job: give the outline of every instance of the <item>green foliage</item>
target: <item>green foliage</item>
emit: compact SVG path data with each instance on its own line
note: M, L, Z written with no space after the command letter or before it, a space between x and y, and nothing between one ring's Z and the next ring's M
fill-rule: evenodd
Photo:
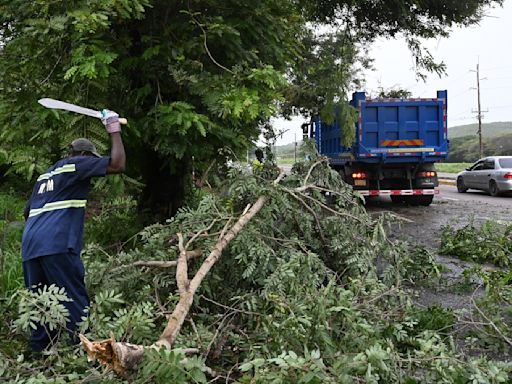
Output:
M112 290L100 291L95 297L88 313L88 317L82 322L81 327L82 331L90 333L93 337L102 339L110 337L112 334L118 340L124 340L134 343L146 343L150 342L154 332L155 324L153 317L155 310L153 303L148 302L130 303L123 299L121 295Z
M409 255L401 255L400 262L396 261L395 264L400 265L403 269L402 276L412 282L418 283L423 282L433 282L441 276L441 265L437 263L436 257L432 251L424 247L418 246L409 246L408 251Z
M242 377L239 381L242 383L267 383L271 382L280 383L294 383L307 384L334 383L325 372L325 365L321 358L320 351L316 350L309 352L306 350L304 356L299 356L293 351L284 352L275 358L265 359L259 358L241 365L240 372L246 372L254 369L254 374Z
M512 317L512 272L509 270L489 270L480 266L467 269L464 272L467 286L473 294L471 299L474 311L464 316L464 320L471 325L466 333L467 341L477 353L507 353L510 346L512 335L512 330L510 326L510 322Z
M341 144L345 147L351 147L355 140L356 130L356 124L358 121L359 115L358 110L348 104L344 104L339 106L339 122L341 129Z
M480 148L478 135L477 135L475 130L474 135L470 136L457 137L450 140L450 161L457 162L474 162L480 158ZM483 127L483 152L484 156L507 156L511 153L512 147L512 135L506 133L498 134L493 137L491 132L486 132Z
M436 163L435 167L438 172L454 173L458 173L463 171L471 166L471 163Z
M110 247L119 246L137 233L141 229L138 222L136 201L130 196L115 196L117 197L103 199L98 202L97 205L93 204L88 207L88 217L85 225L86 241L95 242L101 246Z
M23 290L19 290L18 293L20 295L19 310L19 317L13 324L21 331L27 332L31 329L35 329L38 325L42 325L46 327L51 331L58 329L64 330L69 317L69 312L62 302L71 302L67 295L64 288L60 288L52 284L53 285L38 287L35 291Z
M87 117L41 108L35 102L42 97L52 97L96 109L110 108L129 118L130 124L122 129L130 157L128 173L145 183L145 198L152 209L171 206L172 214L182 205L192 158L197 171L205 171L214 159L224 163L226 155L218 150L229 147L231 160L242 154L257 140L261 127L277 114L313 116L331 114L339 106L344 129L344 145L350 145L353 135L354 111L344 105L349 92L362 84L361 72L371 66L367 45L377 37L404 34L409 42L418 67L438 72L444 68L419 46L418 39L446 35L452 26L476 24L479 20L486 5L501 4L501 0L474 0L461 7L451 3L439 8L435 3L379 2L338 0L321 2L264 0L253 3L239 0L202 0L193 2L154 0L121 1L117 0L76 1L65 5L48 0L33 2L4 0L0 17L1 54L0 75L3 84L0 95L0 164L9 167L9 172L30 180L61 156L71 137L83 136L91 138L102 152L109 146L108 137L98 121ZM165 192L160 194L155 191L154 180L159 180Z
M412 318L414 318L416 323L413 330L418 333L421 333L425 331L435 331L446 336L451 332L457 320L453 310L447 309L434 305L420 310L416 310L410 314Z
M146 345L152 344L167 322L167 316L178 300L174 268L142 267L141 263L176 260L179 250L176 232L182 233L188 249L203 250L203 256L188 261L188 273L191 278L220 237L258 197L264 195L268 200L259 212L229 244L202 284L186 321L171 351L149 349L139 370L130 376L130 382L207 382L212 369L222 376L229 376L240 382L322 383L355 382L467 382L475 377L488 377L490 382L507 382L512 371L511 364L460 356L450 336L455 319L453 312L436 307L421 309L414 306L408 293L411 282L419 283L438 275L439 271L431 253L421 249L413 252L408 244L392 242L386 236L387 217L376 220L366 213L357 196L314 150L314 145L308 140L303 147L309 159L295 165L291 173L277 185L240 167L232 167L215 190L204 190L195 206L181 209L175 217L164 223L148 226L131 238L121 251L89 243L83 254L92 301L88 317L81 326L90 338L106 339L112 334L119 340ZM75 351L63 350L39 364L24 361L17 367L14 341L8 341L9 350L0 349L5 359L0 367L8 377L19 377L20 383L34 375L41 383L51 382L51 378L80 381L119 382L124 380L90 368L82 355ZM49 309L24 304L18 324L27 327L36 318L57 322ZM480 305L496 323L505 316L496 303L507 298L505 276L501 276L501 294ZM59 305L61 293L46 291L44 301ZM477 340L484 346L499 337L495 330ZM199 348L202 357L184 356L181 348ZM119 215L115 210L105 210L103 220ZM384 263L386 270L382 275L377 269L378 259ZM507 321L499 328L503 334L508 335Z
M14 249L10 249L0 248L0 274L1 278L0 283L0 296L20 288L23 286L21 259L19 248L19 246ZM19 235L21 239L21 234L19 234Z
M381 87L379 89L378 97L381 98L407 98L411 97L412 94L409 90L397 88L385 89Z
M492 138L506 135L506 134L510 133L510 129L512 128L512 122L498 122L482 123L482 130L484 138ZM457 139L470 136L476 137L478 130L478 123L471 123L473 124L460 125L448 128L448 135L452 144L452 139Z
M472 222L458 229L448 225L442 228L440 253L479 263L491 262L499 266L508 266L511 264L512 246L512 225L507 225L492 221L487 221L479 228Z
M183 384L192 383L207 383L208 381L204 372L204 360L197 357L186 357L178 350L170 350L160 349L158 350L151 350L145 353L144 358L144 367L142 370L137 382L144 383L149 382L162 384L169 383Z
M22 286L21 276L20 247L20 242L23 229L23 211L25 203L23 199L14 196L14 193L9 193L1 192L0 195L0 296Z
M183 203L178 200L187 186L185 173L193 157L196 169L203 170L215 159L224 162L225 154L219 154L218 150L227 147L231 148L231 157L241 153L258 138L258 126L276 113L279 100L283 98L284 73L295 53L298 33L304 22L291 2L279 2L268 0L254 4L236 0L230 1L208 0L190 3L156 0L108 1L79 1L65 7L50 1L20 4L16 1L4 1L0 18L0 35L3 41L0 77L4 86L0 100L0 122L4 128L1 135L0 163L10 167L10 172L31 179L60 157L72 137L83 136L90 138L102 152L108 147L109 141L103 127L97 120L64 112L26 108L40 98L49 96L96 109L108 108L128 117L130 124L123 129L123 137L130 156L128 173L141 178L153 200L176 195L175 210ZM179 181L160 185L166 192L160 195L153 191L152 180L166 181L175 176ZM170 201L155 202L169 206ZM27 58L20 63L19 57Z

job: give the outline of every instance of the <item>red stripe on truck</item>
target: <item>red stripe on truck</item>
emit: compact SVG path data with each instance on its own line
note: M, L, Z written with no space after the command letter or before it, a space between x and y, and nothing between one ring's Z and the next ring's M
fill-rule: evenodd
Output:
M364 196L378 196L401 195L405 196L422 195L436 195L440 193L440 189L436 187L436 188L432 189L428 189L398 190L358 190L359 193Z

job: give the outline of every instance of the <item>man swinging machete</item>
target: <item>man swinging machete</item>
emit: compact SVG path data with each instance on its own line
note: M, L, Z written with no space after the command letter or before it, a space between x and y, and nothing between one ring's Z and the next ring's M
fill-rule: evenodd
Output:
M76 334L77 324L85 314L84 310L89 306L89 300L84 281L85 270L80 257L84 227L85 208L90 188L90 178L125 172L126 157L121 135L120 118L115 112L104 110L100 117L111 139L111 151L109 157L102 157L97 151L93 143L86 138L78 138L70 144L68 157L58 161L37 179L31 196L25 208L26 222L22 239L22 256L24 277L26 287L34 291L42 286L54 284L65 289L67 295L72 301L63 303L70 313L67 329L74 343L78 343L78 338ZM58 335L56 330L52 331L42 324L32 331L30 346L34 352L41 352L50 347L56 342Z

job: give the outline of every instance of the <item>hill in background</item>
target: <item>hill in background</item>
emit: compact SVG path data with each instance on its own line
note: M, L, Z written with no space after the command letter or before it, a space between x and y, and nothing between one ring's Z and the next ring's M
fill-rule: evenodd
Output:
M507 134L512 134L512 122L494 122L490 123L482 123L482 134L484 138L489 138L501 136ZM478 123L463 125L448 128L448 135L449 139L467 136L476 136L478 131Z

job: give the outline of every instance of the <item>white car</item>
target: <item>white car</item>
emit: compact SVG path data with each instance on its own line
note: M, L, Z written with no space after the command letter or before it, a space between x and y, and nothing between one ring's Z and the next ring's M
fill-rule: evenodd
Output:
M512 192L512 156L491 156L479 160L470 167L457 175L457 189L459 193L463 193L470 189L474 189L488 191L493 196L497 196L503 193Z

